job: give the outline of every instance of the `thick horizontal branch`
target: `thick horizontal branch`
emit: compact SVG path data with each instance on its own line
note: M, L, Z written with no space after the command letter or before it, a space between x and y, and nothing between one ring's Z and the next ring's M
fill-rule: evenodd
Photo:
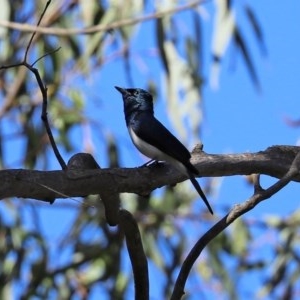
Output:
M254 153L228 154L222 155L207 154L202 152L197 147L193 150L191 162L196 165L202 177L214 177L238 175L263 174L278 178L281 178L288 170L294 159L300 150L300 147L283 145L267 147L267 150ZM300 181L300 175L294 180L296 181Z
M25 170L21 169L4 170L0 171L0 178L1 182L0 191L0 199L11 197L19 197L37 199L48 201L58 198L79 197L94 194L101 194L102 191L118 193L127 192L141 194L147 194L157 188L167 185L173 185L187 179L184 175L180 174L172 167L166 164L160 164L155 166L136 168L127 168L84 170L46 171ZM203 177L214 177L238 175L263 174L274 177L281 178L288 170L296 155L299 151L300 147L286 146L274 146L263 151L255 153L230 154L222 155L208 154L197 149L192 152L192 163L196 166L199 171L199 175ZM294 181L300 181L300 176L297 176Z

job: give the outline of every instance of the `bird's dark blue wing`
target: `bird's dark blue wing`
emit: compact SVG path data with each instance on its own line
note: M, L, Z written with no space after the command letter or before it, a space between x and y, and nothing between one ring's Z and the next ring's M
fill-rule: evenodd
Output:
M189 152L181 142L166 128L153 116L143 112L141 112L131 121L131 126L137 136L149 144L155 146L156 148L184 164L185 165L190 164L189 160L191 156Z

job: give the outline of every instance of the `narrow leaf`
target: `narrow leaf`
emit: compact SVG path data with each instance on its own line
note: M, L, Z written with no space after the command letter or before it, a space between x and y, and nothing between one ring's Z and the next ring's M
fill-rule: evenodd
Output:
M165 34L164 30L163 23L162 19L157 19L156 22L156 30L157 44L159 49L162 62L163 66L164 67L168 77L169 77L169 70L167 56L164 48Z
M243 37L240 33L238 29L239 28L235 28L234 36L234 40L236 45L241 52L242 55L244 59L249 72L251 78L253 82L253 83L259 92L261 89L260 84L254 65L248 49L245 42Z
M245 8L245 11L250 23L251 23L253 29L259 45L260 47L261 53L266 56L267 54L267 50L264 39L263 35L262 28L259 23L257 18L252 9L247 5Z

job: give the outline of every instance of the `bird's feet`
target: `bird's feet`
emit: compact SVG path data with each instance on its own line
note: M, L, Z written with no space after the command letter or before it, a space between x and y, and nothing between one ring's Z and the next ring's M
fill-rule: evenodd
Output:
M159 165L161 165L164 163L156 160L151 159L153 160L151 160L144 164L140 166L141 168L146 167L155 167Z

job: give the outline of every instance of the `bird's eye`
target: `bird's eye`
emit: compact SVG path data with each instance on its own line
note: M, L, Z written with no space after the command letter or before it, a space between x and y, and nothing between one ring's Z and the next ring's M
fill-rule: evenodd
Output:
M139 92L138 91L134 91L133 95L136 96L140 95L139 94Z

